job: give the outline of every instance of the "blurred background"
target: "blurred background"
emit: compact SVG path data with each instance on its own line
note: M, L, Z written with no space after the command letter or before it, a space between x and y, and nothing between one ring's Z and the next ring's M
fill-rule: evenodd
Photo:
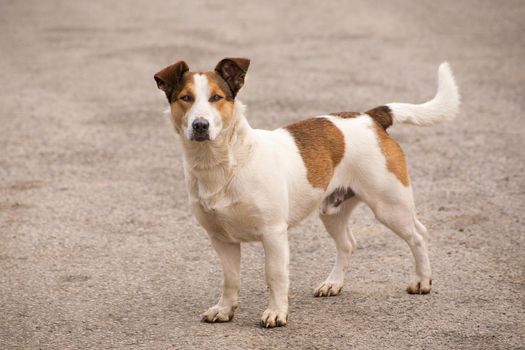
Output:
M525 3L521 1L222 1L0 1L0 285L0 349L72 349L261 348L524 349L524 232L523 228L525 147L523 122L525 74ZM152 78L155 72L183 58L193 70L211 70L221 58L230 56L251 58L249 77L239 96L248 106L248 118L253 127L272 129L309 116L338 111L362 111L387 102L422 102L435 94L437 67L444 59L450 62L463 97L462 112L455 122L427 129L402 126L390 130L407 154L420 219L429 229L434 282L432 295L410 296L403 291L412 274L412 256L402 241L374 220L364 207L354 214L353 227L359 246L352 259L343 293L336 298L313 299L312 290L330 271L335 255L333 243L315 217L290 232L291 260L290 324L283 329L265 330L256 326L269 297L264 282L262 247L257 244L243 246L241 304L231 324L201 324L199 315L219 298L222 274L216 255L188 210L178 140L163 112L168 104Z

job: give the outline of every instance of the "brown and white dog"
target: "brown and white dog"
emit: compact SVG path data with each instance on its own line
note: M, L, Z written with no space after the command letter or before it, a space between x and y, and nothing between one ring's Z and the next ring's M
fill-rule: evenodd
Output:
M197 219L207 232L222 264L224 275L223 291L219 302L204 313L201 318L207 322L223 322L231 320L238 305L238 293L240 285L240 246L241 242L262 241L265 253L266 280L271 292L269 305L262 315L261 324L265 327L283 326L288 322L289 254L287 231L318 208L324 226L335 242L337 253L335 265L327 278L314 291L315 296L333 296L340 293L349 258L356 244L349 226L349 218L354 208L363 201L370 207L378 220L393 231L409 245L415 260L415 277L406 290L412 294L430 293L432 281L426 241L426 228L417 220L412 191L405 158L400 147L385 130L394 123L430 125L455 118L459 107L459 94L449 64L443 63L439 68L438 92L432 100L422 104L391 103L362 113L347 112L327 114L295 123L272 131L252 129L245 117L245 106L235 98L244 83L250 60L242 58L226 58L218 63L213 72L190 72L186 62L180 61L155 74L158 87L165 92L171 108L171 119L182 143L185 177L192 210Z

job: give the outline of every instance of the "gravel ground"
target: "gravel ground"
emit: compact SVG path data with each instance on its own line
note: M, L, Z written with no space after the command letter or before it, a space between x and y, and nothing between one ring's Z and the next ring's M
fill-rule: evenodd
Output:
M229 2L197 1L0 1L0 332L0 349L246 349L250 348L345 349L524 349L525 317L524 191L525 23L524 1L321 1ZM216 302L221 288L221 268L203 230L196 224L187 207L179 144L163 113L167 103L152 79L155 71L182 58L195 70L209 70L224 56L245 56L252 59L250 77L240 97L248 106L248 118L254 127L272 128L312 115L341 110L363 110L388 102L420 102L434 95L438 63L450 61L463 96L462 112L456 122L431 128L395 127L391 133L407 152L420 219L429 227L434 286L432 295L410 296L403 291L412 274L412 259L406 244L375 221L364 206L355 213L352 226L360 246L353 258L342 295L318 300L311 293L330 271L335 255L333 243L315 216L290 232L291 260L290 324L283 329L263 330L257 324L269 296L264 283L262 247L258 244L243 246L241 306L231 324L202 324L198 315Z

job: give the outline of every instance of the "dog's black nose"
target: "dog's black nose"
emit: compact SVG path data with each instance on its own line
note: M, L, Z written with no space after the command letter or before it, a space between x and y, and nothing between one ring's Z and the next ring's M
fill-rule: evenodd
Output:
M209 123L206 119L202 118L198 118L193 121L192 126L193 130L197 133L204 133L208 131L209 127Z

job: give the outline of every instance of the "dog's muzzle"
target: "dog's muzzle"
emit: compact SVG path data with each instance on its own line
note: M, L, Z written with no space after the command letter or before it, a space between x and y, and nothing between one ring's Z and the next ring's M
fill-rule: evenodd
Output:
M196 118L192 123L192 130L193 130L191 139L197 141L204 141L209 140L209 123L206 119L202 118Z

